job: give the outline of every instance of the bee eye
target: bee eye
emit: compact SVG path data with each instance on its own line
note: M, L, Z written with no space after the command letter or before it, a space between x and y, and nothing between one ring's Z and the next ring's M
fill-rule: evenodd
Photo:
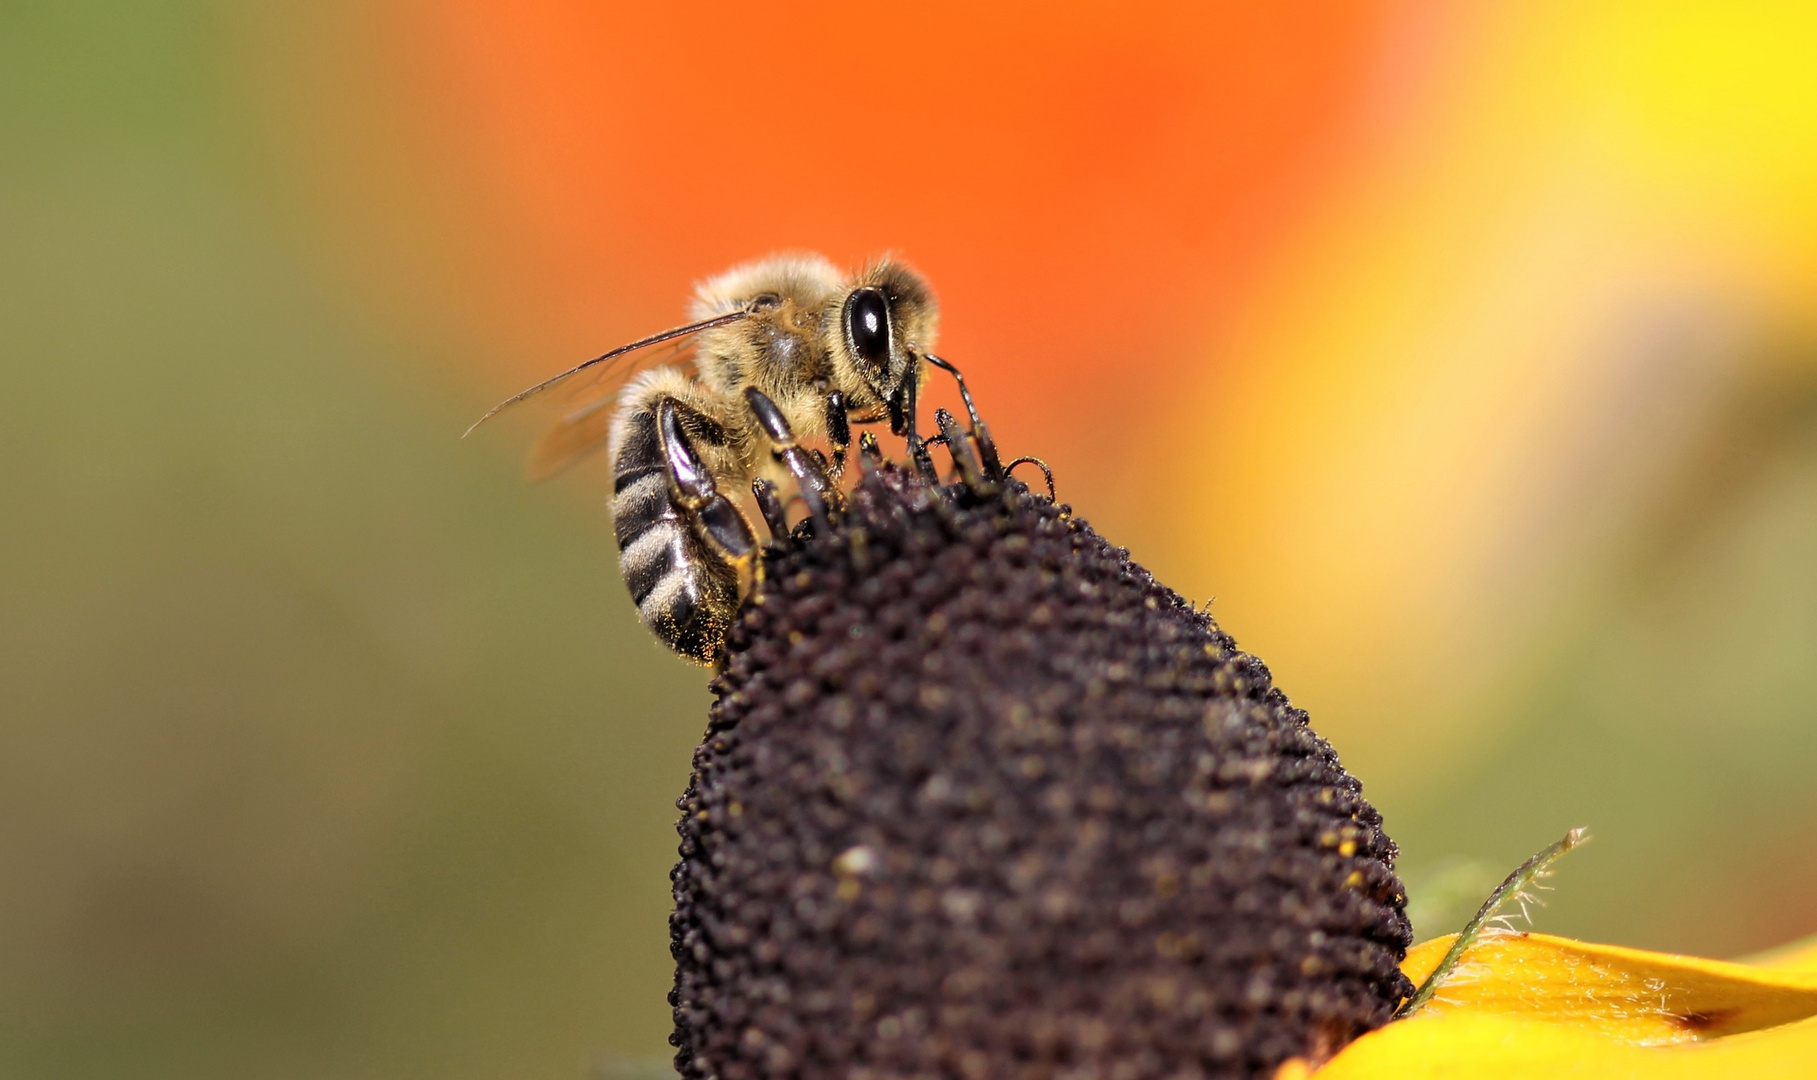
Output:
M889 306L881 293L873 289L863 289L854 292L847 302L845 316L848 339L853 352L866 363L877 369L887 368L890 354Z

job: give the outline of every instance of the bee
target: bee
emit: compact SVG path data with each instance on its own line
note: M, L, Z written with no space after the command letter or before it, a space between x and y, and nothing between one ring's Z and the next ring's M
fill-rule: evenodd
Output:
M568 413L532 450L531 474L546 476L605 444L614 481L612 512L623 578L644 623L667 647L696 662L714 663L738 608L753 586L758 546L751 523L736 500L740 489L751 489L771 535L786 535L787 526L775 484L792 480L818 527L824 529L851 443L851 425L886 420L915 447L914 403L937 332L938 308L925 280L909 267L886 258L848 275L818 256L777 256L742 265L698 285L691 312L694 321L612 350L502 401L472 426L577 374L637 350L682 338L692 346L692 370L665 364L631 378L612 401L598 400ZM825 439L831 458L803 448L800 440Z

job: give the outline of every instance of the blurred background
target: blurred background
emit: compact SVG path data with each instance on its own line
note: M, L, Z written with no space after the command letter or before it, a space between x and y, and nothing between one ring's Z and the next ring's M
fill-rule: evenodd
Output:
M1466 5L599 5L570 0L265 4L37 2L0 7L0 932L0 1075L27 1077L583 1077L612 1059L665 1053L671 825L708 700L705 674L668 656L639 628L614 566L602 466L528 488L519 463L546 411L456 437L492 401L579 359L677 321L695 279L771 250L816 249L847 265L893 250L928 274L944 302L943 353L965 368L1003 446L1053 463L1062 498L1261 655L1365 784L1401 845L1421 937L1449 931L1506 868L1579 823L1598 841L1561 868L1541 929L1660 949L1730 956L1817 930L1817 14L1806 4L1528 2Z

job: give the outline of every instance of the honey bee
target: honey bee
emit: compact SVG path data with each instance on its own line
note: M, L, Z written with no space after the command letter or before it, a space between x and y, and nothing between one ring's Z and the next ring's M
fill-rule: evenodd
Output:
M823 528L851 445L851 425L885 420L915 448L914 404L936 336L938 311L926 282L908 266L886 258L848 275L818 256L778 256L742 265L699 285L692 306L693 322L619 347L503 401L472 426L573 376L636 350L682 338L692 343L692 371L665 364L626 382L612 410L603 398L566 415L532 452L532 475L546 475L605 444L614 480L612 510L623 578L646 626L666 645L689 660L712 664L754 576L757 543L752 525L736 500L741 488L751 489L772 535L788 531L774 483L791 480L818 526ZM831 458L801 447L800 439L827 441ZM932 362L959 375L937 356Z

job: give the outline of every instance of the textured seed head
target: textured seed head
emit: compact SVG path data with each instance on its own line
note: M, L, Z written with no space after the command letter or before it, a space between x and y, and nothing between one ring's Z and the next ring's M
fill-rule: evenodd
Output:
M738 622L683 811L672 923L677 1064L685 1078L1063 1078L1264 1077L1290 1056L1320 1059L1386 1019L1410 988L1397 969L1410 939L1393 845L1330 747L1226 634L1064 510L1014 484L997 493L935 488L888 466L865 477L833 532L766 555L764 582Z

